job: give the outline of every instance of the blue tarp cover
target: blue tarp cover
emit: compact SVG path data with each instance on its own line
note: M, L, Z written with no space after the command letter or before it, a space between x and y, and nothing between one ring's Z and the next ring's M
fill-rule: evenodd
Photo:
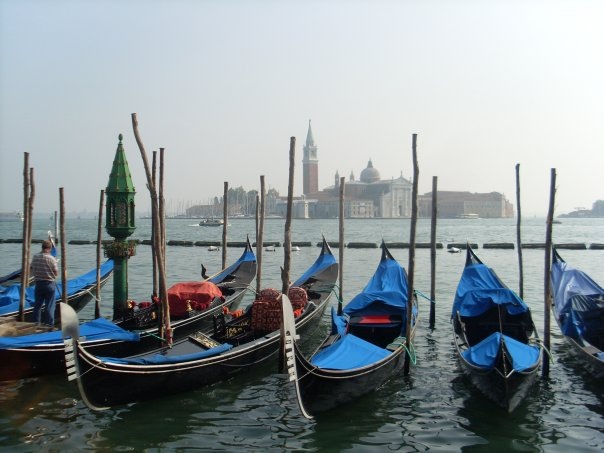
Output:
M311 358L311 363L318 367L326 369L343 370L359 368L370 365L383 359L389 355L391 351L385 350L351 334L346 334L336 342L318 353Z
M555 261L552 266L551 273L553 297L559 324L563 334L578 339L579 335L584 336L585 322L585 317L582 313L602 311L602 307L595 301L604 297L604 289L585 273L570 266L564 261Z
M511 315L522 313L528 311L527 305L515 292L504 286L492 270L484 264L473 264L465 267L458 285L452 310L452 317L459 311L461 316L477 316L485 312L492 307L496 305L500 305L505 306L507 312Z
M476 366L491 369L495 367L500 347L500 342L503 340L512 360L512 365L515 371L521 372L526 369L533 367L539 359L540 353L539 346L527 345L518 341L499 332L495 332L477 344L462 352L463 357L470 363Z
M207 280L213 283L217 284L221 282L229 275L235 271L242 263L247 262L255 262L256 258L254 253L246 248L241 256L237 261L227 268L216 275Z
M137 365L152 365L171 364L188 362L205 358L217 355L232 349L233 345L226 343L213 348L190 354L171 356L166 356L159 354L155 354L151 356L145 357L120 358L104 357L97 357L106 362L118 364Z
M406 308L408 285L406 273L400 264L395 259L382 259L379 264L373 276L363 290L348 303L343 311L350 316L361 313L366 315L391 314L405 314ZM373 303L379 300L381 303L375 304Z
M17 284L10 287L0 294L0 315L3 315L19 311L20 291L21 284ZM96 267L90 271L75 278L67 281L67 297L73 295L87 286L96 284ZM26 293L25 308L29 308L33 307L35 300L35 285L26 289ZM113 260L110 259L101 265L100 273L102 279L113 270L114 264ZM62 292L62 284L57 281L56 299L60 300Z
M139 341L139 334L125 330L103 318L99 318L80 325L80 336L88 340L110 339L128 341ZM53 331L15 337L0 337L0 349L25 347L43 344L58 344L62 343L62 331Z
M322 253L317 259L311 267L299 278L291 285L295 287L300 286L305 282L313 275L320 272L330 266L336 263L335 257L330 253Z

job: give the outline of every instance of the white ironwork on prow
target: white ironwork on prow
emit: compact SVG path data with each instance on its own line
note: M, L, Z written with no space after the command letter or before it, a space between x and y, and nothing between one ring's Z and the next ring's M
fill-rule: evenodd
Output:
M73 338L68 338L64 339L65 351L65 361L68 381L72 381L77 379L77 369L75 363L75 359L73 343Z
M293 308L289 299L286 295L282 295L282 328L281 333L283 337L283 348L289 381L294 383L297 398L299 407L304 417L312 419L312 415L308 414L302 402L300 392L295 357L295 343L300 337L296 331L295 318L293 312Z

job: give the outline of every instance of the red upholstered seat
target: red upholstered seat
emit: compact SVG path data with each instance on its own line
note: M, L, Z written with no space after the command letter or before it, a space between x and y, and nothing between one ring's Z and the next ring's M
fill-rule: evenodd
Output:
M251 327L256 331L267 332L272 332L279 329L281 322L281 302L280 298L281 294L278 290L270 288L262 289L257 299L253 302L252 309Z
M299 287L290 287L288 291L288 296L292 305L294 311L299 310L304 308L308 302L308 297L306 292L303 288Z

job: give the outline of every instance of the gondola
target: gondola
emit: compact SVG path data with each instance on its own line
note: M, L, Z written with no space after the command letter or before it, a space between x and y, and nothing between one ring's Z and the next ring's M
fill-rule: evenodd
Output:
M96 286L96 266L95 268L77 277L67 281L67 302L74 310L79 311L91 300L94 298L94 293ZM5 317L16 317L19 313L21 284L17 284L6 288L0 294L0 316ZM26 289L24 313L27 320L32 320L31 315L35 300L35 285ZM114 264L113 260L107 259L101 266L101 287L105 284L113 272ZM61 282L57 282L56 297L57 301L61 300L63 289Z
M560 256L554 247L551 274L553 297L552 311L562 333L580 359L582 365L597 378L604 378L604 289L585 273L568 265Z
M501 281L494 271L481 262L468 243L465 266L456 291L451 318L455 350L462 369L469 377L472 383L485 395L507 411L512 412L522 401L528 392L537 375L542 358L542 350L532 318L530 310L524 301Z
M103 357L92 354L79 338L77 316L65 306L60 307L69 314L62 314L68 378L77 380L82 399L92 409L99 410L109 407L186 391L225 380L234 375L247 371L252 367L264 364L278 353L280 345L279 331L282 296L276 290L264 289L257 297L255 301L248 306L243 314L228 321L217 315L212 330L205 332L201 330L173 344L171 348L162 348L147 354L124 358ZM313 265L293 284L290 293L292 303L296 303L298 315L296 322L299 329L304 330L317 323L323 314L337 279L338 266L325 239L320 255Z
M291 308L284 303L282 336L284 345L283 352L291 379L295 383L299 406L305 416L311 419L316 413L328 410L353 400L376 389L401 370L409 356L405 346L408 291L408 284L405 270L392 256L383 242L380 262L373 276L363 290L348 302L341 315L332 307L332 330L311 358L307 359L300 347L296 326L293 320ZM410 339L414 338L418 316L417 298L413 297Z
M81 325L82 343L91 352L95 354L122 357L153 350L163 345L158 333L157 306L152 304L147 307L134 307L131 314L113 323L102 319L97 319ZM174 302L181 316L171 322L173 337L176 340L187 337L191 333L203 328L208 329L213 325L213 316L237 305L244 296L255 276L256 268L256 259L248 239L244 252L237 261L214 276L209 277L204 281L212 283L214 288L220 288L221 297L216 297L203 309L197 310L188 303L183 311L183 304L179 298ZM61 373L65 372L64 347L60 331L0 339L0 381L5 380ZM192 282L190 286L198 288L197 282Z
M5 291L6 287L12 286L16 284L20 284L22 277L22 269L18 269L5 275L0 277L0 293ZM28 280L28 286L32 284L34 279L31 275Z
M8 287L19 284L21 283L23 270L24 269L20 268L3 276L0 276L0 294L2 294L6 291ZM57 256L57 251L52 234L49 230L48 233L48 238L52 243L51 255L55 257ZM26 286L30 286L34 283L34 279L33 275L30 275Z

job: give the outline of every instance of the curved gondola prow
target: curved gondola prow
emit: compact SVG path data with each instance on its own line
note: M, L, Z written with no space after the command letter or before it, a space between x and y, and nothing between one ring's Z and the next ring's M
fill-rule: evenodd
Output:
M382 238L382 241L380 245L380 247L382 250L381 261L391 260L395 260L391 253L387 247L385 242Z
M61 318L61 326L63 339L65 347L65 360L67 376L68 381L77 380L78 388L83 401L90 409L97 410L105 410L109 407L100 407L95 405L90 402L86 394L80 379L80 373L78 361L78 350L80 346L79 342L80 338L79 333L79 319L74 309L67 304L59 303Z
M329 244L324 235L322 235L322 245L321 254L329 254L333 255L331 248Z
M557 250L553 244L552 245L552 263L554 263L559 262L564 263L565 261L559 254Z
M466 244L466 261L465 266L469 266L475 264L483 264L482 262L474 252L472 249L471 245L468 241Z
M286 364L289 381L295 384L296 395L299 407L304 417L308 419L313 419L313 416L308 413L303 403L300 391L296 364L295 351L295 344L299 337L296 331L295 319L291 303L286 295L282 295L282 320L281 329L282 359Z

